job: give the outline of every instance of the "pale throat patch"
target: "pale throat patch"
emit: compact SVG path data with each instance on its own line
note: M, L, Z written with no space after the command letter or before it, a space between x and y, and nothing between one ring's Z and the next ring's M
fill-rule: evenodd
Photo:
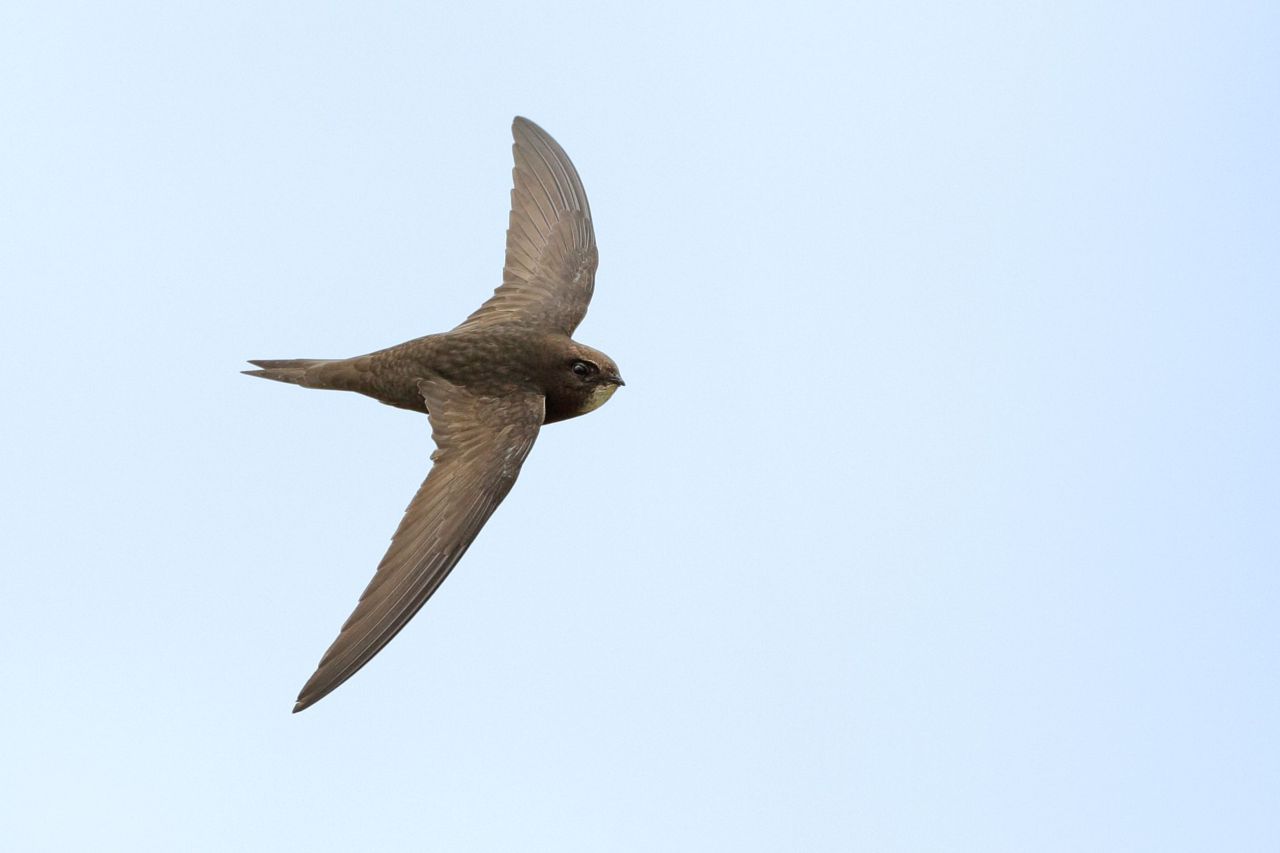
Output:
M598 385L593 389L584 406L582 412L584 414L593 411L601 406L610 399L619 386L609 383Z

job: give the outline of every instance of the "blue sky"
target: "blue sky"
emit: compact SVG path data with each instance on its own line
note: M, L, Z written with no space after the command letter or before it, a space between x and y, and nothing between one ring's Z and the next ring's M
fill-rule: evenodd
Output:
M13 850L343 850L1270 851L1280 846L1278 483L1280 252L1280 22L1272 4L679 4L237 5L8 3L0 12L0 346L7 389L0 471L4 678L3 824ZM510 176L510 118L522 113L546 127L574 158L591 198L601 256L596 297L577 338L614 356L629 384L600 412L544 430L516 488L430 605L367 669L313 709L293 717L290 703L366 583L432 452L426 419L351 395L308 392L240 377L244 358L352 356L457 324L500 282Z

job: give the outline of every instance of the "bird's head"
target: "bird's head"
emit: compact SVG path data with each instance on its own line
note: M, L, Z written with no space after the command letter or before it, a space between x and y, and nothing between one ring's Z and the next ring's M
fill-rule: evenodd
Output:
M561 352L553 367L553 375L548 383L547 422L574 417L593 411L609 400L617 388L625 384L613 359L602 352L571 341Z

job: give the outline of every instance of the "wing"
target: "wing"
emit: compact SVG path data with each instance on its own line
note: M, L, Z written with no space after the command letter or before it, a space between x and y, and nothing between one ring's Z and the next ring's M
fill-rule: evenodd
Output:
M459 327L517 324L524 328L544 328L571 335L586 313L593 290L598 257L588 200L577 171L561 147L539 126L519 116L513 121L514 183L508 231L503 285Z
M293 712L301 711L327 695L373 658L412 618L444 580L512 486L544 419L544 401L540 395L522 394L497 398L479 396L437 377L418 384L426 401L437 449L432 455L434 466L409 505L388 550L355 609L301 691Z

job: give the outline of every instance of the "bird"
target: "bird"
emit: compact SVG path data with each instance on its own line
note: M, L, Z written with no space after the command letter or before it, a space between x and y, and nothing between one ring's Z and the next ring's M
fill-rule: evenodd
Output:
M394 407L427 414L435 446L429 473L408 506L375 573L346 622L299 693L293 712L298 714L335 690L377 655L419 611L453 569L512 486L543 425L582 416L604 405L624 382L613 358L570 337L584 317L593 293L598 253L589 203L578 172L559 144L537 124L517 115L512 124L514 165L503 280L490 297L455 329L346 359L249 360L257 368L244 374L308 388L354 391Z

